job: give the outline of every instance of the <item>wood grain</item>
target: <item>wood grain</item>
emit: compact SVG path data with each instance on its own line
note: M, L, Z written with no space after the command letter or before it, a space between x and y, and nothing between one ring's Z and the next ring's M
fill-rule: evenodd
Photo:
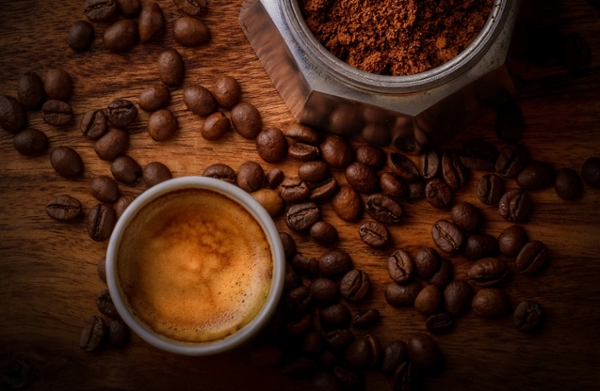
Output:
M72 22L82 18L82 1L47 2L36 0L5 0L0 7L0 93L15 96L19 77L31 69L43 76L48 68L62 67L72 75L75 87L71 102L76 117L71 125L59 129L42 123L40 112L29 112L29 125L47 133L51 148L66 144L79 151L85 163L84 177L72 181L59 177L49 164L49 154L32 159L19 155L12 146L13 135L0 132L0 385L9 384L8 373L21 364L31 369L24 377L30 389L127 390L131 389L270 390L306 389L307 382L286 379L281 368L257 368L250 362L250 344L228 354L201 358L183 357L159 351L135 336L126 350L107 349L88 355L77 346L85 318L96 313L95 296L106 287L96 275L96 264L106 250L106 243L94 243L87 235L83 219L70 224L56 223L45 214L45 204L56 195L66 193L81 199L86 213L97 203L89 193L89 181L97 175L110 175L109 164L96 158L92 143L81 135L77 126L85 111L105 106L116 97L136 101L143 87L157 80L155 61L161 51L170 46L180 51L186 64L185 85L197 83L210 87L219 74L229 74L240 80L244 99L259 107L265 126L285 127L294 121L236 22L242 1L211 0L208 14L203 18L213 33L211 45L194 49L184 48L175 42L170 29L180 13L171 1L159 1L167 22L166 30L122 56L104 50L101 37L109 23L95 23L96 38L89 52L75 54L65 43ZM456 330L447 336L435 336L445 356L446 370L427 381L427 390L508 390L595 390L600 384L600 337L597 331L600 320L600 240L600 191L587 186L582 198L572 202L561 201L551 189L533 192L535 211L532 219L523 225L531 238L545 241L551 252L551 265L539 276L520 276L511 261L512 279L504 286L513 306L523 299L537 300L546 310L545 325L539 332L528 336L513 328L511 318L484 320L471 313L458 320ZM544 65L529 65L526 82L518 98L528 127L522 142L529 150L532 158L552 162L555 168L568 167L578 170L589 156L600 156L600 55L600 14L587 1L549 2L537 24L555 27L562 35L578 31L588 41L594 55L586 70L575 76L566 72L557 58ZM165 162L176 176L198 175L211 163L224 162L236 169L246 160L259 161L267 171L276 166L260 161L253 143L232 132L218 142L207 142L198 135L202 121L185 109L180 88L173 92L170 107L178 118L180 129L175 139L157 144L144 132L149 113L141 112L137 121L128 127L132 143L127 153L143 165L153 161ZM385 302L384 291L390 281L385 264L386 255L393 249L373 250L358 239L358 224L343 223L326 203L322 206L323 219L335 225L341 234L337 246L351 253L355 266L370 274L374 289L368 299L350 307L354 310L378 307L383 322L369 330L385 344L423 330L425 318L412 309L394 309ZM449 216L422 202L403 204L407 213L402 224L390 228L395 247L414 254L419 247L433 246L429 230L434 221ZM481 206L473 192L482 173L475 173L466 188L458 192L457 198L480 206L486 218L485 232L497 235L510 224L500 218L495 208ZM465 138L480 137L502 148L493 131L494 113L488 113L450 142L449 148L458 147ZM301 252L317 257L327 249L304 236L293 233ZM370 370L366 372L368 390L390 389L387 381L378 371ZM451 257L456 278L464 278L469 264L462 256ZM295 176L299 163L288 159L278 165L288 176ZM139 181L134 187L119 185L124 194L139 194L146 188ZM289 231L280 217L275 222L282 231ZM343 183L343 171L333 173Z

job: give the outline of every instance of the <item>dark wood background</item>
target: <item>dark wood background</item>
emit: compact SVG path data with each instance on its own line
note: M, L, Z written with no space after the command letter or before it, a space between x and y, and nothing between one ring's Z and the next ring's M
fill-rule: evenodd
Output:
M97 313L94 297L107 286L97 277L96 266L108 244L93 242L86 233L83 219L69 225L51 220L44 211L47 201L63 192L81 199L86 213L97 203L89 193L89 181L97 175L110 175L109 164L96 158L92 143L79 133L78 124L85 111L106 106L112 99L123 98L136 102L144 86L158 80L155 62L163 48L174 47L182 53L186 68L185 86L195 82L210 87L222 72L238 78L243 90L243 99L259 107L265 126L284 127L294 122L237 23L241 1L209 0L209 13L203 18L213 34L210 45L192 50L175 43L170 29L180 13L170 0L159 1L166 19L166 30L122 56L105 51L100 37L109 24L95 22L96 38L89 52L75 53L65 43L72 22L83 17L83 1L2 0L0 7L0 93L15 96L19 77L31 69L43 76L48 68L61 67L68 71L74 80L74 95L70 101L76 114L72 124L59 129L42 123L40 111L28 113L30 126L46 132L51 148L65 144L79 151L85 163L85 176L75 180L62 179L51 169L49 153L37 158L22 157L12 148L13 135L0 131L0 382L4 387L20 363L26 385L35 390L80 389L278 390L305 389L306 382L286 379L281 368L259 368L251 365L249 345L227 354L200 358L179 356L159 351L135 336L125 350L106 349L88 355L77 346L85 318ZM561 201L550 188L532 193L536 208L532 219L524 225L530 237L545 242L551 253L551 265L539 276L523 276L516 273L505 287L513 307L524 298L538 301L546 311L546 321L540 332L527 336L514 328L510 316L496 320L480 319L473 312L459 319L454 333L436 337L446 359L446 370L427 381L427 390L506 390L591 390L600 388L600 260L600 190L586 186L583 198L572 202ZM562 36L578 31L591 46L592 58L582 73L571 75L557 58L528 67L525 84L517 98L526 119L527 129L522 141L534 159L549 161L557 168L570 167L578 171L588 157L600 155L600 11L586 1L547 1L538 14L537 27L555 27ZM246 160L261 162L266 171L276 166L260 161L253 144L232 132L218 142L207 142L198 134L202 121L185 109L181 89L173 91L170 107L177 117L181 128L175 139L157 144L144 131L149 114L142 112L129 128L132 143L127 153L143 165L156 160L167 164L175 176L198 175L211 163L224 162L236 169ZM369 330L385 344L423 330L425 319L412 308L394 309L385 302L384 291L390 281L384 260L392 249L372 250L357 237L358 224L343 223L327 205L322 206L324 219L337 226L341 237L337 246L350 252L357 267L369 272L374 288L369 298L351 309L379 308L383 322ZM394 246L413 253L420 247L433 245L429 232L433 221L449 216L422 202L405 205L406 217L401 225L392 227ZM468 186L456 197L480 206L486 218L485 231L496 236L508 225L493 208L483 208L472 191L482 173L475 173ZM453 140L448 147L457 146L468 137L480 137L502 147L493 130L494 114L489 112ZM293 234L302 253L317 257L326 250L303 235ZM389 389L387 380L377 371L367 371L367 390ZM468 264L464 257L453 257L457 278L465 278ZM295 176L299 163L288 159L278 165L290 176ZM140 194L145 188L141 181L132 187L119 185L123 194ZM275 221L281 230L289 231L280 217ZM343 172L334 173L343 182Z

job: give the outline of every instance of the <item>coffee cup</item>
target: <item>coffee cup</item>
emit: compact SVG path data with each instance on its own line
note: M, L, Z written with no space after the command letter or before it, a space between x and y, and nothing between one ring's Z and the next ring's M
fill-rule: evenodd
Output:
M181 177L162 182L141 194L123 213L117 223L109 242L106 258L107 283L115 306L125 323L140 337L159 349L185 355L206 355L219 353L232 349L253 337L266 325L276 308L282 293L285 273L285 258L279 233L272 219L262 206L243 190L229 183L209 177Z

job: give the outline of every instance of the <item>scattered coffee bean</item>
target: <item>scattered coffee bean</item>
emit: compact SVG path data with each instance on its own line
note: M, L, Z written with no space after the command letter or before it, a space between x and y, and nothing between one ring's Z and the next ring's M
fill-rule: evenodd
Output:
M288 292L297 287L303 284L302 279L291 267L286 267L286 270L284 284L284 292Z
M435 340L428 335L423 333L417 333L407 340L407 351L410 358L421 368L427 372L433 372L439 370L443 363L443 357L440 349Z
M264 209L268 212L271 217L275 217L283 210L284 202L278 192L272 189L263 188L251 193L251 196L262 205Z
M183 12L191 16L196 16L201 15L205 11L206 7L206 0L173 0L173 3Z
M489 171L493 170L498 156L498 152L494 146L487 142L477 139L470 139L463 142L462 153L460 159L463 165L469 169L483 171Z
M332 177L321 182L310 184L311 192L309 198L311 201L322 200L330 198L337 193L339 188L336 179Z
M358 162L354 162L347 166L345 173L346 180L350 186L360 193L367 194L371 194L378 190L379 178L376 172L371 167L364 163Z
M385 152L381 149L377 147L370 145L361 145L355 150L356 160L358 162L363 163L374 169L378 169L384 166L387 160L387 156Z
M391 197L398 198L403 198L407 195L409 190L407 185L398 177L394 174L389 172L384 172L380 177L380 186L383 193Z
M600 158L595 157L591 157L586 160L583 165L581 169L581 176L584 182L590 186L596 188L600 189Z
M302 342L302 352L307 355L314 357L320 355L324 351L325 347L325 341L324 337L320 331L316 330L312 330L305 336Z
M28 72L20 77L17 88L17 93L18 99L24 108L32 110L38 110L44 102L45 96L44 84L39 75L34 72Z
M139 101L139 105L141 109L149 112L153 112L164 107L168 104L170 97L170 93L168 88L165 84L161 83L154 83L143 90L140 94Z
M281 196L286 202L293 203L301 202L307 199L311 195L311 190L307 183L298 178L285 178L279 186L278 190Z
M561 199L568 200L573 200L579 198L583 192L583 184L579 175L575 170L568 168L562 168L557 170L554 182L554 189L556 193Z
M124 127L130 124L137 118L138 112L137 108L131 101L123 99L119 99L111 102L108 106L107 112L106 112L108 121L114 126L119 127Z
M312 325L312 313L308 313L297 321L293 321L285 326L285 333L289 336L293 337L305 334L309 330Z
M307 230L320 219L320 212L318 206L312 202L306 202L293 205L288 209L286 216L286 223L289 228L295 231L303 231Z
M226 75L222 75L217 78L214 88L213 94L219 105L224 108L231 109L239 103L241 95L241 88L238 82L234 77Z
M493 205L497 204L504 193L504 185L503 181L501 177L495 174L486 174L479 180L477 188L477 194L478 198L483 204L488 205Z
M402 154L398 152L393 152L388 155L388 165L394 174L395 174L402 179L409 182L417 182L421 177L419 171L414 163L409 158Z
M357 312L353 317L351 324L353 327L360 328L368 328L374 325L379 322L380 318L380 312L376 309L368 309L370 310L361 311Z
M324 161L333 168L344 168L351 164L355 159L355 155L354 151L346 141L339 136L335 135L328 135L320 146L321 153Z
M525 148L518 144L511 144L502 149L496 161L495 170L502 176L506 178L517 176L525 166L527 161L527 152Z
M97 272L100 279L105 283L107 282L106 275L106 257L102 257L99 261L97 265Z
M383 351L383 356L381 368L383 373L387 376L392 376L396 370L400 365L408 360L408 354L406 344L404 341L398 340L394 340L388 344Z
M184 77L184 65L182 57L175 49L169 48L160 54L157 62L159 78L165 84L170 87L177 87L182 84ZM184 101L187 107L186 98L186 94L184 89Z
M590 62L591 54L590 48L587 42L579 33L573 32L566 36L563 40L561 47L561 56L563 63L568 70L572 72L577 72L583 69L585 65Z
M392 376L391 380L392 390L420 390L424 388L424 380L421 369L411 360L406 360L398 366Z
M314 160L318 158L320 154L320 151L318 147L312 145L299 142L295 142L290 144L288 148L288 156L292 159L301 161L305 162L309 162Z
M473 310L477 315L488 318L496 318L504 315L509 307L509 301L505 292L499 288L485 288L479 290L472 299L471 306Z
M116 215L112 207L108 204L100 203L91 209L87 217L87 231L90 237L95 241L104 241L110 238L116 221Z
M396 250L387 258L388 273L393 281L399 284L404 284L412 280L415 274L415 266L413 261L409 254L404 251L400 250Z
M425 187L425 197L428 202L433 206L439 209L447 209L451 206L453 199L453 189L440 178L435 178L428 181Z
M531 199L528 192L520 189L517 189L506 192L499 201L499 213L504 219L510 222L522 222L527 220L531 214L533 207Z
M117 218L121 218L120 217L128 206L134 201L136 197L132 195L121 195L117 201L115 203L113 207Z
M288 143L282 131L276 128L268 128L261 131L256 137L256 150L260 157L265 161L269 163L275 163L284 159L287 155Z
M27 126L27 118L25 110L21 103L16 99L10 96L4 95L0 97L0 127L10 133L17 133Z
M91 352L97 350L101 345L105 335L105 331L106 327L105 321L101 317L97 316L90 316L86 321L84 328L81 333L80 338L79 345L81 349L87 352Z
M89 23L82 20L77 20L71 27L69 32L68 41L67 41L70 48L78 52L82 52L88 50L92 43L94 38L94 30L93 26Z
M127 131L119 128L110 128L104 135L97 140L94 146L94 150L100 159L108 161L112 161L125 152L129 145L129 135Z
M527 332L531 332L537 330L541 324L543 319L543 312L541 307L537 302L527 300L520 303L517 306L513 314L513 320L515 327L522 331Z
M387 196L384 194L372 194L369 198L365 206L366 212L376 221L387 224L392 224L400 222L403 212L401 205L392 198Z
M65 222L74 220L79 217L82 211L82 206L79 200L71 196L67 195L61 195L57 197L50 200L46 206L46 211L49 217L53 219L58 221Z
M124 19L116 22L105 30L103 37L103 41L106 48L110 51L116 53L122 53L131 50L136 44L138 40L138 27L136 22L130 19Z
M321 221L317 221L310 229L310 236L318 242L324 245L330 245L336 242L338 238L338 231L334 226L329 223Z
M114 304L109 291L108 290L104 290L97 295L96 302L97 307L100 312L105 315L111 318L116 319L120 318L119 314Z
M274 168L266 175L265 180L265 185L270 188L272 189L276 189L282 182L285 176L284 172L280 169L278 168Z
M21 155L34 157L42 155L48 149L48 137L42 131L32 128L28 128L16 134L13 141L13 146Z
M129 185L133 185L142 175L142 169L138 163L134 159L127 155L121 155L114 160L111 164L111 172L113 176L116 180L124 183Z
M177 133L178 127L178 121L171 111L167 109L160 109L151 114L148 120L147 127L148 133L154 141L165 141L171 139ZM203 126L201 133L205 139L205 131Z
M407 285L400 285L396 283L392 283L388 285L385 294L386 301L393 307L404 307L413 306L415 300L422 288L421 284L418 282L413 282Z
M367 222L359 227L359 234L361 238L364 242L370 246L375 247L381 247L385 246L390 243L391 238L386 226L378 222Z
M441 265L441 259L439 255L435 249L431 248L420 248L417 253L414 260L417 276L424 280L428 280L434 276L440 269Z
M470 282L474 285L482 287L494 286L499 284L507 278L509 270L507 266L501 259L490 257L477 260L470 268L467 273Z
M122 348L126 346L129 341L130 333L129 327L125 323L122 319L112 319L107 328L108 339L108 343L110 347L117 348Z
M441 168L441 163L440 158L437 152L432 150L424 152L420 157L420 161L419 172L422 178L426 180L432 179L436 177L439 173Z
M441 312L443 313L434 314L429 317L426 322L426 328L428 332L435 334L446 334L452 331L455 327L455 323L453 317L450 313L446 312ZM470 306L470 299L467 305Z
M498 237L498 247L500 252L505 255L510 256L516 256L527 242L528 238L526 231L522 227L517 225L513 225L503 230Z
M525 129L525 125L523 115L518 105L512 101L506 101L498 107L495 123L495 130L499 139L506 142L518 142L522 137Z
M97 140L105 134L107 129L107 119L105 115L104 110L91 110L86 113L83 117L80 124L80 129L83 135L93 140Z
M483 217L479 209L472 204L467 202L460 202L453 206L450 212L450 216L455 225L461 229L467 232L473 232L480 228L482 224Z
M309 289L315 303L320 306L328 306L334 304L339 298L339 288L337 283L330 279L326 278L317 278L310 284ZM318 261L317 266L318 268Z
M105 21L110 19L116 14L117 10L117 0L86 0L84 6L84 14L89 20L97 22L101 21Z
M286 137L299 142L311 144L315 144L319 143L320 138L318 133L310 127L301 124L295 123L282 130Z
M347 252L337 249L339 250L332 250L325 253L318 259L319 267L319 272L325 277L333 277L344 274L353 268L352 260L350 256Z
M202 176L211 177L217 179L223 180L229 183L236 185L237 183L236 179L237 177L235 171L229 165L217 163L209 166L203 172Z
M162 28L164 24L164 20L162 10L160 6L156 3L151 3L143 6L140 13L139 20L139 24L138 28L139 36L141 42L145 42L149 40ZM141 101L140 104L141 107Z
M345 355L344 362L347 367L356 370L360 370L375 366L380 361L382 354L382 350L379 341L371 335L367 335L363 338L358 339L348 346Z
M285 232L279 232L284 251L286 259L291 259L297 252L297 247L295 241L291 235L289 233Z
M446 259L442 259L439 270L428 280L428 283L436 286L441 289L445 287L452 279L454 274L454 268L452 263Z
M176 41L177 41L184 46L189 47L196 47L208 44L212 38L209 30L205 23L198 19L188 16L182 16L176 20L173 26L173 35Z
M555 172L552 166L548 163L537 161L532 162L521 170L516 179L517 184L523 189L528 190L537 190L549 187L554 183Z
M465 257L471 260L477 260L486 257L495 255L498 249L498 243L495 237L489 234L483 234L477 233L475 234L471 234L467 236L464 249L464 253Z
M107 176L102 175L94 178L91 182L90 187L91 194L99 201L112 204L120 197L120 192L117 184L115 180Z
M183 97L184 103L188 109L192 111L195 114L201 117L207 117L218 109L216 100L210 91L204 87L199 85L192 85L185 88L183 92Z
M545 267L549 259L548 251L543 242L537 240L533 240L524 245L518 254L516 260L517 269L523 274L533 274Z
M340 292L342 297L347 300L353 302L361 300L369 293L370 287L370 279L367 273L361 270L353 269L344 275L340 282Z
M210 141L214 141L219 139L225 135L231 128L231 123L228 117L224 113L217 111L207 117L201 129L201 134L203 138Z
M341 303L337 303L327 307L323 308L319 311L319 320L322 327L327 330L340 329L347 329L350 325L351 319L351 315L350 311L347 306Z
M316 391L342 391L342 387L334 375L328 372L322 372L314 376L312 380L312 389Z
M253 105L246 102L239 102L231 111L231 120L236 131L245 139L255 139L262 130L262 120L259 110Z
M351 187L347 185L343 185L339 187L338 192L332 197L331 206L338 217L345 221L352 222L356 221L361 217L363 208L363 201L359 194Z
M439 288L434 285L427 285L421 290L415 299L414 306L416 310L420 313L424 315L431 315L435 313L440 309L442 302L442 293Z
M67 103L59 100L48 100L43 104L42 109L42 118L45 123L55 126L63 126L67 124L72 120L73 114L71 106Z
M319 182L329 178L331 174L329 168L325 162L319 161L311 161L305 163L300 166L298 170L298 174L299 178L305 181L312 182Z
M308 287L301 285L288 292L288 293L284 298L285 305L288 311L294 315L301 316L309 312L312 308L312 297Z
M80 155L76 151L69 147L65 146L60 146L53 149L50 155L50 162L55 171L61 176L67 178L73 178L81 176L84 170L84 165Z
M445 181L451 188L456 190L464 187L470 178L470 174L467 168L461 162L458 152L454 151L443 152L442 159L442 175Z
M462 231L453 223L447 220L437 220L432 227L432 237L438 248L447 253L454 254L458 252L462 249L465 240Z
M309 258L304 256L300 253L296 253L292 259L292 266L296 272L300 273L299 274L311 276L316 275L319 271L319 261L315 258Z
M162 163L158 162L151 162L146 165L143 169L142 174L142 178L145 184L149 187L155 186L156 185L172 178L172 174L170 170L167 166Z
M121 13L127 17L133 17L139 14L141 9L141 0L117 0L118 7Z
M342 389L355 390L360 390L364 389L364 381L363 377L358 374L353 372L350 370L339 365L336 365L333 370L333 375L338 381L342 385Z

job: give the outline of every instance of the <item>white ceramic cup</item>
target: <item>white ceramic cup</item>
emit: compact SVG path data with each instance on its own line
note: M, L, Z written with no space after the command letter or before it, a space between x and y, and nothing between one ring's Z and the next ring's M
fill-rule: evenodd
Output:
M147 190L134 200L118 220L110 239L106 256L106 274L108 287L115 306L123 320L140 337L157 348L174 353L186 355L207 355L219 353L230 350L248 340L263 328L269 320L276 309L283 290L285 271L285 257L279 233L272 219L262 206L250 195L238 187L221 180L207 177L191 176L172 179L161 183ZM133 314L127 302L126 296L121 288L117 271L118 251L122 238L126 228L142 208L160 196L178 190L196 188L211 190L227 197L247 210L261 226L269 242L273 263L273 272L270 290L267 298L261 310L249 323L233 334L221 339L209 342L200 342L196 343L180 342L164 337L150 329Z

